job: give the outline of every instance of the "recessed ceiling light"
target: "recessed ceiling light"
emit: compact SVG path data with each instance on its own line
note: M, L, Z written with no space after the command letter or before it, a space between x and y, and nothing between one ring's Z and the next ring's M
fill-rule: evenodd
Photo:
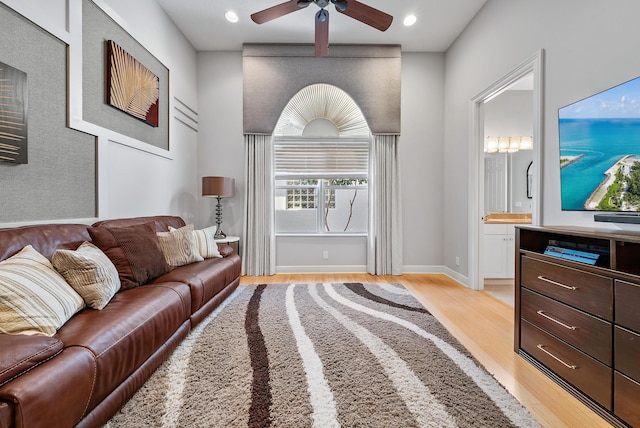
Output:
M404 20L403 22L405 26L411 26L415 24L417 20L417 17L414 15L408 15Z
M233 23L237 23L239 19L238 15L233 11L230 10L225 13L225 17L228 21Z

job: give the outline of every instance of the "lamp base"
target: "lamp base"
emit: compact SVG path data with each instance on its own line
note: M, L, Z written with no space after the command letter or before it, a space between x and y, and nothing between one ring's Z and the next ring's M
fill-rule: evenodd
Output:
M222 239L226 238L226 234L218 227L214 236L214 239Z

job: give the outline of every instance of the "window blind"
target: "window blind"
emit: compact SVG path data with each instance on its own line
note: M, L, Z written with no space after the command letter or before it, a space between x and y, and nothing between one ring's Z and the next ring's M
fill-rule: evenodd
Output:
M366 176L368 169L369 146L367 142L294 142L280 143L276 142L274 146L275 176L303 176L308 177L321 175L325 176L340 177Z

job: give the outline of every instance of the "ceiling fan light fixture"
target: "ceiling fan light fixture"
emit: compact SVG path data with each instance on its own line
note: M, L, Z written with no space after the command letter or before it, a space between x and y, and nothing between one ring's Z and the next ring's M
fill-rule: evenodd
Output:
M404 25L406 26L410 26L414 25L417 21L417 18L414 14L406 16L403 22Z
M328 14L326 10L325 9L321 9L317 14L316 17L318 21L323 23L327 20L328 16Z
M310 5L309 4L313 2L312 0L298 0L297 2L297 6L300 8L305 8Z
M231 10L229 10L225 12L225 16L226 20L232 23L237 23L239 20L237 13Z
M343 11L347 10L348 4L347 0L331 0L331 2L335 5L336 9L340 11L341 12L345 12Z

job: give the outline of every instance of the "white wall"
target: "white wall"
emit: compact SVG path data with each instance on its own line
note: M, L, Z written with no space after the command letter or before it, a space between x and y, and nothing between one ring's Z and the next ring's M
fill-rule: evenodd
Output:
M405 271L416 272L441 271L443 236L442 228L443 214L443 140L444 54L404 53L402 59L402 133L399 145L403 201L403 247ZM238 235L242 234L242 224L244 189L244 150L242 129L242 52L198 52L198 86L201 123L199 137L198 169L201 175L224 175L236 178L236 197L224 201L224 230L227 234ZM364 271L366 262L366 241L363 237L313 238L278 237L276 246L278 271L336 271L355 270ZM197 223L213 224L213 201L209 206L206 202L200 206ZM329 260L322 259L323 250L329 251Z
M445 193L444 240L444 264L462 275L468 275L468 221L469 201L468 152L470 113L470 100L541 49L545 49L545 65L544 122L542 188L543 224L574 225L593 225L593 214L561 211L559 183L557 109L591 94L640 75L640 56L634 55L640 35L637 19L640 14L640 3L636 0L618 0L607 2L599 0L540 0L532 1L490 0L446 53L445 128L444 159L445 167L444 180L453 190ZM456 269L454 262L456 254L461 257L461 266Z
M444 152L444 115L442 106L444 101L444 54L432 53L402 53L402 132L399 144L399 153L403 206L403 259L406 272L418 273L440 271L443 264L442 251L444 239L443 228L445 195L452 191L450 184L444 178L443 156Z
M197 81L200 110L199 145L197 167L199 176L223 176L235 178L235 197L222 200L223 208L223 217L222 230L228 235L241 236L243 227L244 197L244 142L243 135L242 52L199 52L197 58ZM200 198L197 223L203 226L215 224L215 212L216 200L212 198ZM198 189L201 193L201 182Z
M201 198L196 196L199 189L196 166L197 148L197 132L185 126L175 119L175 97L197 112L198 96L196 85L196 52L183 35L154 0L94 0L98 5L170 70L169 118L170 146L168 151L159 149L84 121L81 116L82 32L82 19L81 8L85 0L4 0L3 2L67 43L70 51L69 71L70 119L72 127L98 136L98 218L109 218L163 214L181 215L188 222L194 222L197 204ZM73 219L90 223L97 219Z

